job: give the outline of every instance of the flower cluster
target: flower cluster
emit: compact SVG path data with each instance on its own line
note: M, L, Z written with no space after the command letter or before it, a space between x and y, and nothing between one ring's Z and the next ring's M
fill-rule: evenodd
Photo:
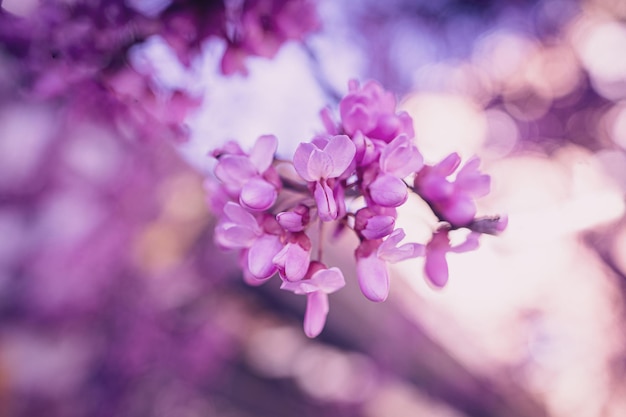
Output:
M151 39L161 39L175 55L180 64L190 68L194 59L203 53L203 45L208 39L221 41L226 47L220 63L222 75L247 74L246 63L249 56L272 58L286 41L302 41L307 34L320 27L314 0L228 0L206 1L184 0L78 0L72 1L50 0L22 15L11 14L11 5L0 6L0 58L10 57L19 63L15 83L26 95L43 100L51 98L74 97L84 92L85 100L107 101L108 113L113 113L113 119L125 133L130 127L146 138L169 136L175 139L187 139L188 131L183 124L186 116L200 105L199 93L182 86L163 86L156 80L155 71L149 68L139 68L127 54L138 46L147 45Z
M328 295L345 286L344 276L339 269L325 266L322 259L322 226L330 223L338 231L353 230L360 242L355 251L357 281L365 297L376 302L384 301L389 294L390 280L386 264L421 256L425 257L425 275L432 285L442 288L448 280L447 253L476 249L480 233L497 234L506 228L506 218L494 217L477 218L474 199L489 193L490 177L478 171L479 160L475 157L459 169L461 159L455 152L433 166L426 165L414 141L413 121L407 113L397 111L395 97L372 80L362 85L352 80L348 93L339 104L340 122L334 121L330 110L321 111L326 132L298 145L293 157L291 170L279 169L285 163L276 159L277 139L273 136L261 136L247 154L233 141L212 153L217 160L214 173L218 181L208 180L212 207L219 217L215 233L216 242L223 248L241 250L240 260L245 280L252 285L261 284L276 274L282 279L282 289L307 295L307 308L304 321L305 334L313 338L322 331L328 312ZM428 243L402 243L406 233L400 228L396 228L397 208L407 201L410 191L422 198L441 222ZM465 227L471 231L465 241L455 246L450 244L449 231Z

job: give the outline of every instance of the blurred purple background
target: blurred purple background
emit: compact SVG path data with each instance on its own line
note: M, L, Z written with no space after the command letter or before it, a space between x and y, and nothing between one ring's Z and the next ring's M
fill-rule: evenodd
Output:
M230 13L247 2L207 2L155 0L70 1L3 0L0 16L0 416L265 416L618 417L626 415L626 351L624 321L626 281L626 52L626 3L619 0L394 1L315 2L320 27L301 40L280 38L277 53L236 43L227 31ZM326 105L336 106L350 78L375 79L396 93L414 120L418 147L429 164L453 151L482 157L482 169L492 176L492 193L479 201L479 214L509 213L509 229L499 237L484 237L477 252L449 256L451 283L439 292L425 284L421 259L394 265L391 297L382 305L362 298L353 271L354 240L335 241L329 262L346 270L347 287L333 296L328 325L316 340L307 339L300 328L305 302L280 291L276 282L258 288L244 285L234 255L215 249L203 181L213 165L207 153L232 138L247 146L261 134L277 134L280 155L288 159L297 145L324 129L317 113ZM408 237L421 243L430 232L433 220L416 197L400 215ZM222 75L224 52L244 53L248 75Z

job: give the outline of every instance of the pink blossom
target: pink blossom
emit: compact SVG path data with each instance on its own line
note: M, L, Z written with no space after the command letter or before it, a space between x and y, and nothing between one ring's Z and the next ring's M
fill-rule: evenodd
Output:
M272 259L273 264L278 268L281 278L288 281L297 281L303 279L309 267L311 249L312 245L308 236L304 233L292 234L290 238L284 246Z
M389 212L389 214L377 214L368 206L357 211L355 218L355 223L354 230L366 239L371 240L381 239L391 234L394 229L396 217L394 213Z
M314 184L314 196L318 209L318 216L324 221L336 220L338 213L338 208L332 187L329 181L340 176L349 168L354 158L356 150L354 143L345 135L333 136L330 140L324 139L319 139L311 143L302 143L297 147L293 159L294 167L299 175L306 181Z
M273 259L283 247L279 236L270 234L265 234L255 240L248 250L247 257L247 269L254 278L258 280L264 280L269 278L275 274L278 270L273 261Z
M426 246L425 274L430 283L439 288L445 287L449 276L446 258L446 253L451 252L460 253L473 250L477 248L479 243L478 240L479 234L474 232L470 233L464 242L455 246L451 246L448 233L449 229L442 229L434 233L430 241Z
M217 244L224 248L232 249L239 248L248 248L263 234L263 230L259 224L255 216L234 202L229 202L224 205L223 212L224 216L215 228L215 239Z
M423 159L417 148L406 135L400 135L388 144L381 147L379 161L379 170L374 179L368 186L370 197L375 204L385 207L397 207L403 204L407 200L408 196L407 186L402 179L413 173L419 171L423 165Z
M479 158L474 158L468 161L458 172L454 181L448 179L460 165L461 160L458 154L453 153L434 166L426 166L419 172L414 181L414 190L428 202L439 217L456 227L468 226L476 214L476 207L473 199L488 194L490 186L490 176L478 172Z
M393 175L381 172L368 187L371 200L375 203L383 207L397 207L405 203L408 198L408 193L406 184L399 178Z
M272 260L283 247L279 236L266 231L272 227L265 224L260 224L258 218L234 202L228 202L224 207L224 216L215 228L215 240L218 245L227 249L244 249L244 256L242 263L245 273L257 280L264 280L275 274L277 269Z
M280 181L271 165L277 148L277 138L272 135L266 135L258 138L249 155L237 153L217 153L218 163L215 168L215 175L223 184L227 192L233 197L238 199L241 206L254 211L264 211L271 207L276 200L280 186Z
M404 178L411 174L419 171L423 165L423 158L419 151L410 138L405 135L400 135L394 139L382 149L380 156L380 169L384 172L395 176L399 178Z
M222 72L227 75L235 73L248 74L244 61L247 56L258 56L266 58L273 58L283 43L289 40L295 40L302 41L306 34L315 30L319 27L319 22L313 2L306 0L254 0L244 2L240 9L231 10L232 17L228 29L229 35L227 39L228 45L221 63Z
M342 122L345 132L350 135L354 135L358 131L369 137L389 142L401 134L405 134L410 138L414 137L413 123L411 118L406 112L396 113L396 100L393 94L384 90L380 84L374 81L368 81L361 88L356 80L352 80L349 85L349 93L341 100L339 108Z
M278 222L286 231L293 232L299 232L305 229L309 222L310 218L310 208L302 204L299 204L293 208L288 211L277 214L276 218Z
M307 294L307 306L304 321L304 331L307 336L313 338L320 334L324 327L329 310L328 295L340 289L345 286L345 280L341 271L337 267L327 268L324 264L314 261L310 263L308 270L304 279L294 282L284 281L280 288L299 294Z
M407 243L398 247L398 245L405 236L403 229L396 229L384 240L366 240L362 242L355 252L357 263L357 276L361 290L365 296L372 301L379 302L384 301L388 296L390 284L389 274L387 269L386 262L390 262L395 263L403 260L424 255L424 246L416 243Z

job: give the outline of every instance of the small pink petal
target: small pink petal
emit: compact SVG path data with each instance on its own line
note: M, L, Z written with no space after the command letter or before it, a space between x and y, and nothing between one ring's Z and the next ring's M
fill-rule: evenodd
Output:
M275 203L277 196L277 192L274 186L261 178L257 177L249 180L242 188L239 200L242 206L251 210L258 211L263 211L268 209Z
M246 248L251 246L258 237L251 229L231 223L225 223L217 226L215 230L215 236L214 238L216 243L223 248L232 249Z
M369 218L365 227L360 233L367 239L373 240L382 238L389 235L394 229L395 223L395 219L393 216L380 215Z
M376 253L372 253L371 255L363 258L357 258L357 275L360 288L365 297L374 302L382 302L388 297L390 282L386 264L385 262L377 257Z
M335 267L325 269L321 269L316 272L311 276L310 281L321 291L327 294L331 294L345 286L345 279L340 269Z
M312 182L318 180L318 178L312 177L309 173L308 166L311 155L314 151L319 150L314 144L306 142L307 143L300 143L296 149L293 159L293 165L297 173L306 181Z
M242 250L240 257L240 262L242 267L242 271L243 277L245 283L251 286L259 286L263 284L269 280L273 275L263 278L258 278L251 274L249 270L247 265L248 255L248 250Z
M286 231L293 232L298 232L304 230L303 216L295 212L282 212L277 215L276 218L278 222Z
M250 272L255 278L260 279L271 277L277 270L272 261L273 257L282 249L282 245L278 236L272 235L263 235L254 242L250 248L248 254L248 268Z
M325 325L327 316L329 311L328 295L323 292L317 291L307 294L307 305L304 320L304 332L308 337L313 338L319 335L322 331Z
M425 271L427 279L435 286L441 288L445 286L448 280L448 266L445 257L446 252L442 250L432 250L427 251L425 266Z
M461 160L460 156L456 153L452 153L445 158L433 167L436 171L437 175L448 176L452 174L457 168L460 164Z
M404 260L424 255L425 251L424 245L413 243L409 243L399 246L400 241L404 239L405 235L403 229L396 229L391 234L379 247L376 255L383 260L394 263Z
M217 178L224 183L228 185L240 187L249 179L258 174L255 168L247 157L242 155L224 155L219 160L214 171Z
M237 47L229 46L224 53L221 60L220 66L221 72L225 75L231 75L237 73L244 75L249 74L245 65L245 58L247 57L247 53L242 49Z
M301 295L310 293L318 291L317 286L309 279L305 279L297 281L288 281L284 280L281 285L280 289L291 291L295 294Z
M474 197L481 197L489 193L491 182L490 176L485 174L480 173L478 169L480 162L479 158L472 158L458 171L455 181L455 186Z
M315 184L314 195L318 210L318 216L323 221L331 221L336 219L338 214L336 202L334 198L333 192L324 180Z
M316 148L311 152L308 163L307 167L309 178L313 178L317 181L323 178L330 178L330 175L333 170L333 162L332 158L330 154L322 150Z
M375 203L385 207L397 207L403 204L408 198L408 193L406 184L400 179L392 175L380 173L376 178L369 186L370 196Z
M476 232L471 232L466 238L464 242L450 248L449 251L456 253L461 253L470 251L474 250L478 248L480 243L479 242L480 234Z
M328 107L324 107L320 112L320 117L325 128L327 133L332 135L336 135L338 133L338 129L335 121L333 117L331 109Z
M452 196L450 200L446 202L446 204L441 206L436 205L444 219L453 225L459 227L468 225L473 219L476 214L476 206L470 197L463 194L456 196Z
M274 159L274 155L277 149L278 141L274 135L263 135L258 138L250 153L249 157L251 162L256 168L259 173L265 172L271 165Z
M384 172L403 178L421 169L423 165L423 159L418 150L409 138L405 135L400 135L392 141L381 151L380 162L381 168Z
M273 257L272 262L278 267L281 272L281 277L289 281L299 281L304 277L309 267L310 259L310 251L305 250L303 247L295 243L288 243L284 248Z
M223 211L226 217L234 223L239 225L250 229L254 231L257 236L260 236L262 232L258 223L255 217L249 212L239 205L233 202L229 202L225 204Z
M344 135L338 135L331 138L331 139L324 149L324 152L330 156L332 160L332 169L326 178L335 178L340 176L350 165L356 153L356 146L348 136Z

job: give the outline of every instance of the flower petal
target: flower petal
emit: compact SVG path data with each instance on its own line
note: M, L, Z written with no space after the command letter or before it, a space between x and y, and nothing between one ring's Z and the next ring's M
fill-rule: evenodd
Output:
M310 281L316 285L319 290L327 294L330 294L344 287L345 285L345 279L340 269L335 267L327 269L321 269L314 273L310 279Z
M272 261L273 257L282 249L282 245L278 236L266 234L256 240L249 249L248 256L248 269L253 276L258 279L264 279L272 276L277 270Z
M338 214L336 202L334 198L333 192L324 180L317 182L315 186L314 193L315 200L318 208L318 216L323 221L331 221L336 219Z
M242 188L239 199L242 206L251 210L258 211L263 211L268 209L275 203L277 196L277 192L274 186L261 178L257 177L249 180Z
M442 250L435 250L433 251L429 250L426 255L425 270L426 276L431 283L436 287L441 288L445 286L448 280L448 266L445 257L446 252Z
M380 215L370 217L372 218L368 219L365 227L360 233L367 239L373 240L376 239L380 239L388 235L392 232L395 225L395 218L392 216Z
M247 156L239 155L225 155L220 158L214 170L216 177L225 184L229 186L240 187L250 178L258 174L256 169Z
M323 292L317 291L307 295L307 305L304 320L304 332L308 337L313 338L319 335L322 331L325 325L327 316L329 311L328 295Z
M288 243L284 248L273 257L272 262L278 267L282 277L288 281L299 281L304 277L309 267L310 257L310 251L305 250L303 247L296 243Z
M233 202L229 202L225 204L223 211L226 217L234 223L252 230L259 236L260 236L262 232L258 223L254 215L249 212L239 205Z
M258 237L251 229L232 223L223 223L216 226L214 238L216 243L223 248L230 249L246 248L251 246Z
M348 136L344 135L337 135L331 139L324 149L324 153L330 156L332 163L332 169L325 178L335 178L340 176L350 165L356 153L356 146Z
M391 142L381 151L380 162L381 169L385 172L401 178L403 178L414 172L419 171L423 165L423 158L410 139L405 135L400 135Z
M305 226L304 220L304 216L294 211L289 211L287 212L282 212L277 215L276 218L278 222L286 231L293 232L298 232L304 230Z
M326 152L317 148L311 152L307 166L309 178L314 178L315 181L325 178L330 178L330 175L333 170L333 161L329 153Z
M382 302L388 297L390 282L386 264L385 262L377 257L376 253L372 253L369 257L357 258L357 275L360 288L365 297L374 302Z
M403 204L408 198L408 193L406 184L400 179L392 175L383 173L378 175L374 181L369 186L370 196L375 203L385 207L397 207Z
M276 152L278 144L277 138L273 135L263 135L258 138L250 153L249 158L252 164L255 166L259 173L265 172L271 165L273 161L275 152Z
M298 175L306 181L313 182L319 178L310 177L308 167L310 158L313 151L318 150L316 146L311 143L300 143L296 149L294 154L293 161L293 165Z
M406 236L402 229L396 229L391 234L379 247L377 252L377 256L384 261L395 263L404 260L424 255L425 251L424 245L413 243L409 243L399 246L400 241Z

